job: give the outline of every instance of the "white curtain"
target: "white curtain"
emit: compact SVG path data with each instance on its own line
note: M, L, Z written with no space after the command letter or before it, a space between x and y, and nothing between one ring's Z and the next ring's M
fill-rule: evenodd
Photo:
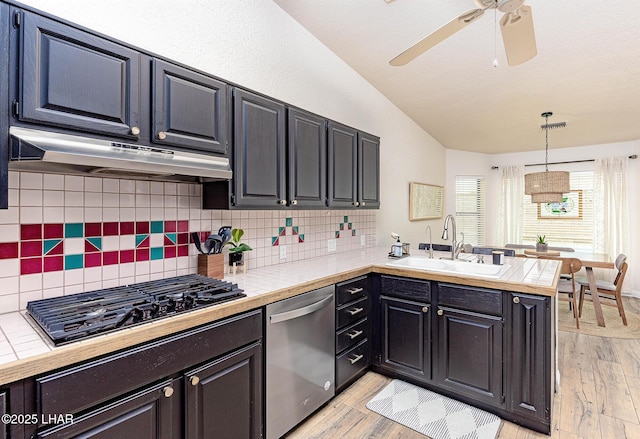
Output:
M631 250L629 243L630 238L627 202L628 189L627 157L614 157L595 160L594 207L595 205L594 226L595 233L594 248L595 253L606 253L614 260L618 254L623 253L630 257L629 251Z
M522 228L523 223L522 218L522 207L524 188L524 166L508 166L500 168L501 174L501 182L498 206L496 233L494 245L504 245L510 243L518 244L522 242L523 237Z

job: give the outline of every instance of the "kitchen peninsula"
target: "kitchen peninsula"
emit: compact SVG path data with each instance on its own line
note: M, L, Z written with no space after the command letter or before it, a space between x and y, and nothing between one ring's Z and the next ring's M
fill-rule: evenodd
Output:
M172 337L176 334L239 315L250 314L254 319L262 317L251 313L268 304L325 286L367 275L370 282L370 297L372 310L371 365L375 370L432 388L498 414L504 418L543 432L549 433L554 369L554 297L559 270L558 261L521 258L507 258L508 269L497 279L455 275L387 266L386 248L376 247L299 261L282 266L273 266L250 270L246 274L226 275L225 280L237 283L248 297L55 348L43 339L41 353L21 354L20 339L8 340L7 352L0 352L0 357L12 352L15 357L0 364L0 391L6 388L13 399L17 388L25 388L23 405L29 407L30 392L34 392L33 378L135 347ZM481 358L474 369L450 368L464 352L448 348L442 341L449 337L450 346L456 345L450 337L479 337L492 346L494 356ZM404 360L416 358L416 352L388 351L389 343L397 342L393 328L397 323L406 329L418 321L426 332L401 336L426 348L419 359L420 368ZM21 313L0 315L0 327L13 326L36 331ZM481 370L481 365L491 367L488 377L473 371ZM478 352L473 343L463 343L467 352Z

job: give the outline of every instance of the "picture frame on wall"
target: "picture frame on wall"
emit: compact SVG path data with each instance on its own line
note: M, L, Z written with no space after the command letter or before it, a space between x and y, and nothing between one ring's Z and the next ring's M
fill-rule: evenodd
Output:
M443 200L444 190L443 186L434 185L416 182L410 182L409 221L433 219L442 218L443 214Z
M542 203L538 204L538 219L582 219L583 215L583 190L575 190L563 195L563 201L554 203Z

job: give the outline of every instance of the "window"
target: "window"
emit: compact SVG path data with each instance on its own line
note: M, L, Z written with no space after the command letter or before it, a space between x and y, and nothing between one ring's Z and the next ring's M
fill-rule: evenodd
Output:
M484 177L466 176L456 176L456 218L457 232L464 232L464 242L477 246L485 245L485 184Z
M582 208L580 217L576 218L575 211L565 216L559 215L552 217L543 214L541 219L538 213L538 204L531 203L530 196L524 194L523 209L523 244L534 244L538 235L545 235L550 246L557 247L571 247L578 251L592 251L594 236L594 207L593 203L594 187L594 172L590 171L570 172L570 183L572 191L582 190ZM540 209L546 209L546 204L539 204ZM573 206L573 209L577 209L581 206Z

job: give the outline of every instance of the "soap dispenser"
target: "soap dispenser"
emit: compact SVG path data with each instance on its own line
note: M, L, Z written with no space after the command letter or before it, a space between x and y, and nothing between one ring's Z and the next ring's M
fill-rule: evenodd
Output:
M395 257L401 257L403 254L403 249L401 241L400 243L400 238L398 237L396 242L392 246L392 255Z

